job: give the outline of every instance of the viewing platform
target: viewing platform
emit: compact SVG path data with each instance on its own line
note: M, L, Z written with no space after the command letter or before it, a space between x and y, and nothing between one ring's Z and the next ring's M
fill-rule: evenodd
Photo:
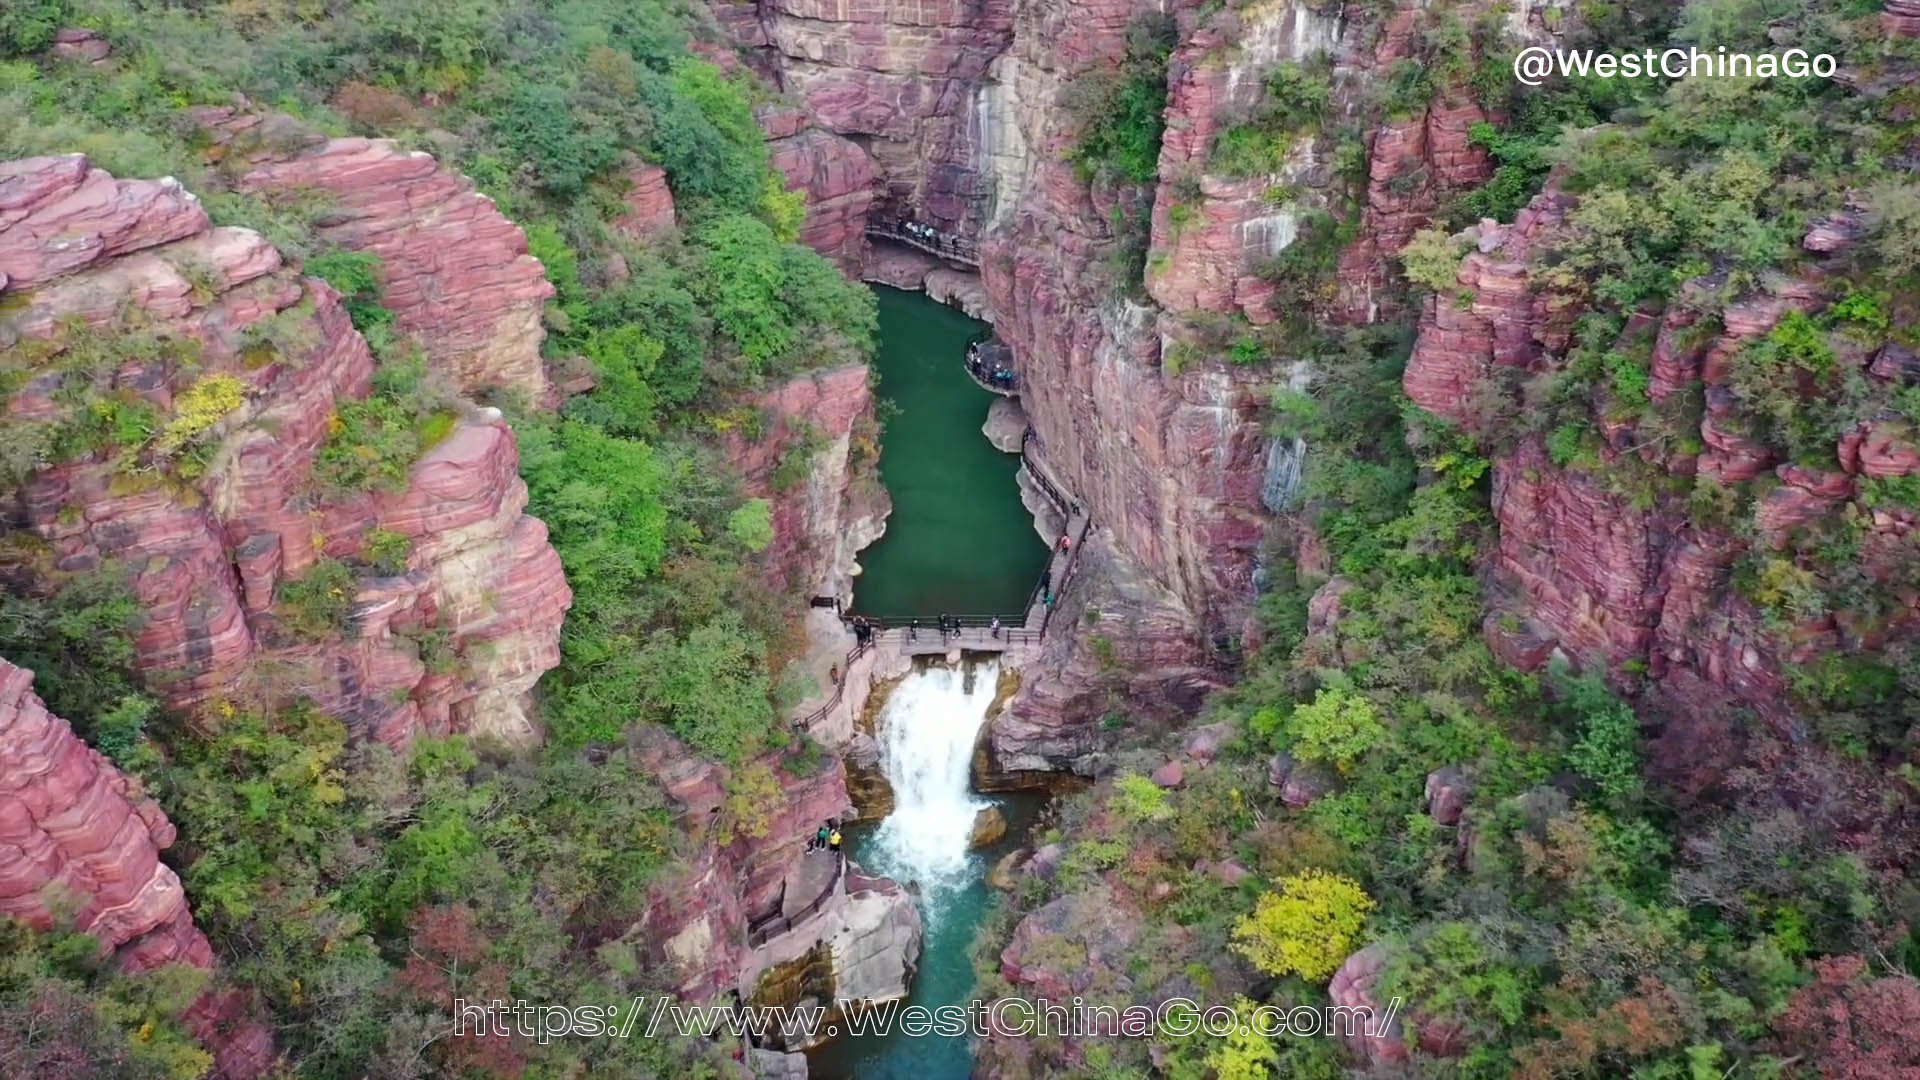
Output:
M868 237L884 239L910 247L941 259L977 269L979 265L977 245L972 241L962 237L938 232L929 226L922 231L920 223L888 218L870 219L865 231Z
M1019 393L1019 381L1013 369L1013 353L1011 347L997 338L990 337L971 343L962 364L970 379L983 389L1004 397L1017 397Z

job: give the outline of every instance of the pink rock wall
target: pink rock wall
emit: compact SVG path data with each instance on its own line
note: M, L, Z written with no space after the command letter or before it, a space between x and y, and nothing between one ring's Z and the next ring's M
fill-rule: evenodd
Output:
M502 387L519 390L538 403L548 396L548 383L538 350L543 337L542 310L553 292L538 261L528 254L525 234L462 176L445 168L426 152L401 150L388 140L356 138L327 139L302 129L291 119L246 108L200 109L199 118L216 139L215 152L239 174L238 185L243 191L318 191L330 198L330 211L317 231L324 241L381 256L382 303L395 312L397 328L418 338L432 359L466 391Z
M417 731L478 730L524 740L534 734L522 701L538 675L558 662L558 626L571 597L541 523L527 516L512 432L493 413L474 411L416 465L406 491L329 498L307 482L339 401L366 394L373 361L331 288L286 268L271 245L247 229L211 228L197 202L169 182L117 181L76 155L0 165L0 192L12 225L0 234L0 250L11 284L0 341L16 344L58 337L63 319L74 315L110 330L124 305L138 311L153 329L198 343L201 375L227 374L244 386L244 403L214 428L221 441L205 478L187 482L133 482L99 454L37 471L20 494L26 524L47 546L55 569L74 572L115 559L133 571L133 590L148 611L138 639L138 663L171 705L189 708L219 697L309 695L364 733L399 742ZM404 574L357 579L350 633L310 645L281 632L272 611L276 586L327 556L351 559L374 527L400 533L413 543ZM167 366L130 361L114 376L118 385L166 410L191 378ZM53 381L31 378L7 403L12 423L41 420L54 414ZM416 640L430 630L443 633L454 658L449 667L429 673ZM261 350L247 332L269 316L280 323L285 350ZM58 276L41 269L42 255L63 269Z
M758 440L750 440L737 430L728 433L722 446L730 462L743 476L748 494L769 500L775 540L760 556L771 584L785 595L848 595L856 554L879 536L891 504L875 473L874 448L854 445L862 430L874 433L874 400L867 367L850 365L798 376L759 395L754 404L771 422ZM776 490L773 476L783 457L811 433L820 446L805 477L785 490Z
M106 949L179 960L205 968L212 963L207 940L193 928L181 882L157 855L175 839L175 831L155 802L105 758L79 740L65 721L50 714L31 687L34 673L0 660L0 913L41 929L69 928L95 936ZM64 921L55 911L70 899L79 905Z
M630 171L628 177L630 187L624 199L628 211L615 222L615 226L632 237L644 237L660 230L672 228L676 223L676 210L664 169L656 165L642 165Z
M69 929L92 935L130 973L176 962L205 970L214 966L211 946L193 922L181 881L158 855L175 841L175 828L138 784L77 738L67 722L51 714L32 689L33 673L0 659L0 917L14 918L40 930ZM214 1052L217 1075L240 1080L264 1073L274 1059L270 1034L227 995L211 991L190 1009L185 1019L197 1038Z
M1729 359L1747 342L1763 335L1788 313L1821 303L1809 281L1785 281L1768 294L1741 300L1721 312L1721 330L1705 338L1684 333L1695 317L1678 308L1627 329L1653 329L1650 396L1657 402L1698 381L1705 388L1699 452L1653 456L1628 424L1603 423L1602 468L1637 454L1646 465L1682 478L1700 474L1734 486L1770 470L1779 483L1754 508L1755 538L1765 546L1784 547L1788 531L1853 506L1865 524L1860 560L1897 601L1876 627L1854 627L1827 614L1787 628L1772 624L1728 582L1749 544L1728 528L1697 524L1682 498L1662 493L1646 507L1608 489L1603 476L1553 464L1537 437L1495 458L1493 505L1501 536L1492 563L1498 612L1487 624L1489 643L1506 660L1529 669L1562 652L1578 664L1617 672L1638 665L1666 697L1693 709L1740 703L1784 726L1794 716L1784 669L1920 626L1920 596L1902 582L1900 551L1910 545L1917 523L1908 511L1859 505L1857 477L1920 472L1920 456L1903 427L1869 422L1840 439L1827 466L1780 463L1760 444L1741 436L1741 403L1726 382ZM1470 303L1430 297L1403 384L1414 403L1458 423L1475 424L1475 390L1502 367L1536 371L1564 350L1577 312L1532 278L1530 261L1550 243L1574 200L1550 187L1508 227L1486 221L1466 234L1472 248L1461 262L1457 280ZM1869 379L1898 377L1893 366L1874 374L1875 357L1860 356Z
M859 276L868 252L865 229L874 194L874 162L858 143L812 125L802 109L779 107L762 109L758 117L766 134L774 168L785 178L788 189L805 193L806 213L799 241L837 263L849 276Z
M953 231L977 229L985 216L987 187L977 159L976 91L989 63L1006 45L1013 18L1010 0L936 0L927 4L904 5L875 0L833 4L816 0L759 0L757 5L733 4L725 20L739 41L765 50L764 63L782 89L800 99L817 124L833 133L862 139L883 180L885 201Z
M804 847L823 820L847 820L854 812L839 759L827 758L824 768L805 776L794 776L780 764L778 753L765 760L782 790L766 811L760 835L737 834L721 845L711 826L726 800L727 769L699 757L661 728L637 731L639 757L659 779L672 805L695 837L694 850L673 881L651 891L652 902L635 925L675 975L677 992L690 999L710 1000L734 989L739 975L748 968L748 922L782 910L792 913L812 898L786 898L782 887L799 861L808 857Z

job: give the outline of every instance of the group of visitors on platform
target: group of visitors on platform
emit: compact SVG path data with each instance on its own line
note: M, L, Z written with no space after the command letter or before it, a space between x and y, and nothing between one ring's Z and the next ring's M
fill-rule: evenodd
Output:
M842 835L834 821L828 820L821 825L806 846L806 853L822 850L830 851L836 854L841 850Z
M865 646L872 641L875 633L879 626L879 621L865 616L855 616L851 622L851 628L856 640L856 645Z
M932 226L924 223L908 221L901 224L901 231L923 243L943 248L953 245L958 239L941 232Z
M969 371L976 380L1001 389L1013 390L1015 378L1013 372L1004 366L996 365L989 368L985 359L979 341L968 345L966 363Z

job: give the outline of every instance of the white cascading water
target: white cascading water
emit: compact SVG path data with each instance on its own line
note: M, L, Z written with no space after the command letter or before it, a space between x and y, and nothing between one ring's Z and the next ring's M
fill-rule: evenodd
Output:
M895 808L872 837L870 856L875 868L904 883L915 883L922 892L922 910L932 919L945 906L939 894L964 889L975 874L970 867L968 842L976 813L988 805L970 790L970 764L975 741L999 682L997 662L976 662L970 674L961 668L931 665L908 674L889 696L880 719L883 769L894 790Z

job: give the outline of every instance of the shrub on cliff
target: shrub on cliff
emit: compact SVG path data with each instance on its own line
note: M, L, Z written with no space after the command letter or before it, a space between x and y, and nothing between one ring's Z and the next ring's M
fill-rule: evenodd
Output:
M350 399L337 404L327 439L316 454L312 477L322 491L339 497L370 491L398 493L407 489L412 467L422 455L445 439L457 424L462 402L445 376L428 370L420 353L410 346L399 357L380 363L374 375L374 393L365 399Z
M275 614L281 626L296 637L311 641L321 640L346 630L356 588L352 572L344 563L334 559L321 559L299 577L281 581L276 592Z
M210 1071L214 1060L191 1036L184 1016L209 981L205 971L180 963L125 975L92 936L57 931L39 932L9 917L0 917L0 1056L10 1076L43 1080L84 1080L108 1076L121 1080L195 1080Z
M1266 974L1296 975L1309 980L1323 980L1357 947L1359 935L1374 904L1356 881L1324 870L1310 869L1280 880L1278 890L1262 894L1253 912L1234 926L1234 948Z
M1070 155L1084 178L1112 176L1135 183L1150 183L1157 175L1166 101L1166 67L1176 36L1171 17L1159 12L1146 12L1128 24L1126 56L1117 71L1096 67L1078 76L1065 87L1060 101L1072 117L1078 134Z
M142 690L135 669L135 636L146 613L129 589L125 567L111 563L61 579L50 595L15 589L0 591L0 656L35 673L35 689L53 713L67 719L81 736L124 768L144 767L153 750L145 741L145 724L157 713L157 702Z

